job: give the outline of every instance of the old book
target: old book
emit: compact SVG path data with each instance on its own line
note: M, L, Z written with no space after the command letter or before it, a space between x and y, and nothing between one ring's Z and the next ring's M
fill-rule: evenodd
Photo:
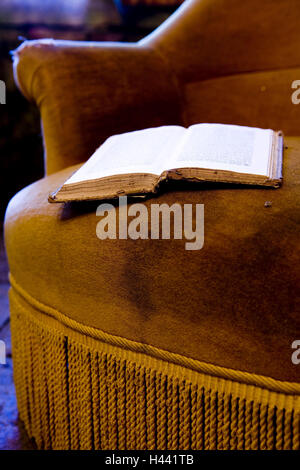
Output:
M209 124L195 124L187 128L176 126L165 126L126 133L110 137L100 146L85 164L77 171L56 191L49 196L49 202L65 202L77 200L108 199L124 195L143 195L156 192L162 181L174 179L193 181L222 182L279 187L282 181L282 164L283 142L282 133L271 130L233 125Z

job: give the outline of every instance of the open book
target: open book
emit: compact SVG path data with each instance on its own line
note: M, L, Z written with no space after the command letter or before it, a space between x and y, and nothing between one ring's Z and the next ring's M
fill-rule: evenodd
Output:
M86 163L65 182L63 186L49 196L49 202L63 202L90 199L109 199L124 195L143 195L157 191L161 182L165 180L176 179L195 181L224 182L279 187L282 180L282 162L283 142L282 133L271 130L232 125L212 124L197 124L186 128L179 126L165 126L126 133L110 137L99 147Z

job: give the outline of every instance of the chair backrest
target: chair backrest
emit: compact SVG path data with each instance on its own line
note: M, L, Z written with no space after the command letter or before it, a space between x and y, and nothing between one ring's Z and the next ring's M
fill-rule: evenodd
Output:
M177 77L184 104L184 118L186 124L201 121L233 122L240 124L280 128L291 134L299 134L300 126L300 108L292 104L292 82L300 78L300 2L296 0L188 0L159 28L141 42L144 44L151 45L159 50L166 58Z

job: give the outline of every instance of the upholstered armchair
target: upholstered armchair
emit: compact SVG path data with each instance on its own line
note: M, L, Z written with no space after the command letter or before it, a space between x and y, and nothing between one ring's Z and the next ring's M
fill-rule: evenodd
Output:
M96 204L48 204L47 198L109 135L147 127L169 124L189 125L196 122L219 122L281 129L287 135L299 135L300 108L293 104L291 83L300 77L300 9L298 1L246 0L191 0L185 2L164 24L146 38L135 44L77 42L49 40L25 41L14 53L15 80L24 95L37 104L41 113L45 152L45 177L18 193L7 206L5 237L10 269L10 297L14 374L20 417L39 448L76 449L299 449L300 385L300 366L291 361L292 343L300 337L299 305L300 141L298 137L285 137L284 182L280 190L233 187L178 186L157 196L154 202L205 204L205 246L200 251L185 251L184 240L99 240L96 236Z

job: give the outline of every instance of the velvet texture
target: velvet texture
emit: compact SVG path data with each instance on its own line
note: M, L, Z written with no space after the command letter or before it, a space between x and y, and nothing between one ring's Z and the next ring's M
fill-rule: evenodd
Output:
M99 240L96 236L96 204L50 205L47 201L48 193L56 189L78 166L65 168L83 162L108 135L145 127L172 124L188 125L194 122L223 122L281 129L286 134L299 134L299 110L291 101L291 82L299 77L300 13L298 2L277 1L204 0L185 2L181 8L155 32L138 44L82 43L50 40L25 42L15 53L15 76L22 92L40 107L42 119L47 177L18 193L10 203L6 217L6 244L14 289L25 293L28 313L31 308L29 297L85 327L143 344L146 352L152 347L218 367L265 376L269 380L285 381L295 385L293 416L286 426L298 425L299 409L299 369L291 361L291 345L299 331L299 242L300 142L298 138L285 138L284 183L280 190L204 186L176 187L159 195L154 203L201 203L205 205L205 244L201 251L188 252L184 248L185 240ZM80 344L88 339L88 333L75 340ZM21 361L20 349L15 348L15 359ZM299 447L298 438L286 447ZM24 387L24 381L20 380L18 394ZM15 318L23 314L14 307ZM148 208L154 200L144 202ZM192 368L192 361L184 366Z
M6 227L6 243L12 276L31 296L82 323L116 335L226 367L249 371L282 380L299 381L299 370L291 361L291 345L299 328L299 255L298 242L300 182L300 139L285 139L288 146L284 156L284 184L280 190L213 187L180 187L144 202L150 215L151 203L205 204L205 246L199 251L185 251L185 240L119 240L99 240L96 235L96 208L99 203L48 204L46 196L66 179L77 167L72 167L50 176L26 188L13 198L8 208ZM272 200L272 207L265 207L265 202Z
M287 135L299 135L298 106L291 106L291 82L299 77L300 61L298 52L300 44L300 12L297 0L286 1L256 0L242 2L238 0L187 0L163 25L143 40L135 44L113 43L87 43L47 40L27 41L15 51L15 76L23 93L38 104L42 117L45 147L46 169L50 173L87 159L106 137L115 133L164 124L181 124L188 125L195 122L222 122L282 129Z

